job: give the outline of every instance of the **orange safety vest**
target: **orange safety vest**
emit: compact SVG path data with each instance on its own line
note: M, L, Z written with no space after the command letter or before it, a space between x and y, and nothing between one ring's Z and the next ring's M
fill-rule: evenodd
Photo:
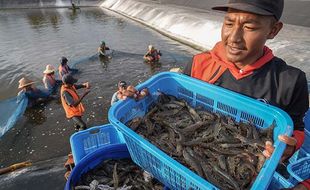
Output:
M62 66L61 64L58 69L59 70L59 74L60 78L62 78L62 74L60 73L64 72L65 74L69 73L69 69L68 65Z
M44 76L52 87L54 87L56 83L55 76L45 74L45 76ZM48 85L46 83L44 79L43 78L43 82L46 88L47 88Z
M215 64L215 62L212 58L211 54L207 52L203 52L205 53L201 53L194 56L193 61L191 73L191 76L195 78L199 79L212 84L223 74L226 69L222 68L220 64Z
M66 115L67 118L71 118L75 116L82 116L85 110L83 104L81 103L76 106L77 107L71 106L69 106L66 102L63 96L64 91L66 91L72 96L74 101L78 101L79 100L79 96L76 91L76 89L73 85L72 88L68 88L66 85L62 85L61 88L61 99L62 105L65 111Z

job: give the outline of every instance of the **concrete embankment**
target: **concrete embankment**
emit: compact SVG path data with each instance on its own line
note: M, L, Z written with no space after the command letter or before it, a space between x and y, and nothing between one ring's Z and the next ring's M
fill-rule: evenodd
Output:
M310 18L309 20L310 12L309 13L310 5L310 1L308 0L285 0L285 7L284 5L283 15L281 19L284 23L302 26L310 27ZM151 0L153 2L155 2L159 4L174 5L189 7L201 9L206 10L211 10L211 7L223 4L227 2L227 0L173 0ZM142 0L145 1L150 1L150 0Z

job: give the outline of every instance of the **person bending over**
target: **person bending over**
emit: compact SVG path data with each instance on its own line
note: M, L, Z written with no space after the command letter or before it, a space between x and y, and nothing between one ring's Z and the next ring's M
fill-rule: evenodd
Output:
M54 98L54 96L50 95L51 94L47 91L38 88L33 84L36 83L32 81L25 77L24 77L19 80L19 84L18 89L20 90L18 94L18 96L22 94L23 93L25 93L25 95L28 99L28 107L32 107L37 105L45 101L51 99L49 98Z

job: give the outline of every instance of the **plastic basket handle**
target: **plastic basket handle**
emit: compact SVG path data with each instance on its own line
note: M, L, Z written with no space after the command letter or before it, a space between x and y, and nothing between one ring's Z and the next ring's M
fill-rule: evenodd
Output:
M88 132L91 134L96 134L100 132L100 129L93 129Z

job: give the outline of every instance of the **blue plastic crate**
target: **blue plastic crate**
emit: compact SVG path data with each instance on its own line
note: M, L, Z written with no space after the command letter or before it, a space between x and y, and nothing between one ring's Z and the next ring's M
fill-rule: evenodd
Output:
M285 188L289 188L293 187L293 185L290 181L286 179L281 175L277 172L275 172L273 176L270 184L267 190L280 190ZM169 190L168 188L165 190Z
M310 152L307 151L302 148L299 150L298 157L298 159L296 160L298 160L305 157L309 157L310 156ZM310 143L309 141L308 143ZM309 147L309 144L308 145Z
M300 149L296 151L289 159L289 163L294 163L298 160L305 157L309 157L310 155L310 153L308 152L306 152L302 149Z
M110 124L105 124L107 125L98 126L87 129L73 134L70 138L70 143L73 156L75 164L79 163L86 155L97 150L97 149L107 145L125 143L124 139L122 135L114 126Z
M289 160L290 163L293 163L300 159L304 157L310 156L310 108L305 115L304 120L305 127L304 132L305 133L304 142L300 149L294 153L294 154Z
M147 86L151 95L139 101L129 100L119 102L110 108L109 113L109 119L112 124L117 127L124 136L127 145L133 161L152 174L159 180L171 189L185 190L190 189L198 190L213 189L217 188L167 155L158 148L124 125L126 122L136 117L145 115L149 106L156 100L159 94L158 91L173 95L181 99L184 99L193 106L203 106L208 110L232 117L237 121L250 121L260 128L267 128L275 121L274 137L275 145L275 150L270 159L266 161L254 184L251 189L267 189L272 179L274 172L286 146L286 145L278 140L277 136L280 134L292 135L293 125L291 118L282 110L272 106L222 88L217 86L211 85L204 82L179 73L164 72L154 76L136 88L141 89Z
M306 128L309 132L310 130L310 108L305 115L304 120L305 126L305 130Z
M310 130L309 132L306 128L304 131L305 138L304 136L304 142L299 151L298 158L299 159L305 157L310 156Z
M291 176L290 178L290 182L295 185L299 182L301 182L305 180L310 178L310 157L305 157L300 159L294 163L289 164L287 168L287 169Z
M298 158L302 158L308 156L310 156L310 109L309 109L306 114L304 118L305 127L304 132L305 133L304 142L300 149L300 154L299 152Z
M299 150L297 150L289 159L289 163L293 163L297 161L299 153Z
M289 188L293 187L293 185L290 181L286 179L281 175L277 172L275 172L272 179L270 184L268 188L268 190L279 190L285 188Z
M75 166L70 175L67 181L64 189L67 190L71 190L79 181L82 175L92 169L93 169L99 164L103 161L109 159L115 159L130 158L130 155L127 148L125 144L113 144L115 145L111 145L103 147L102 147L93 152L89 154Z
M127 148L126 144L113 144L107 146L101 147L95 151L89 154L75 166L71 172L69 177L66 183L64 190L72 190L74 187L79 181L82 175L92 169L96 168L99 164L105 160L112 159L117 159L130 158L130 155ZM163 190L169 190L169 188L165 187L164 186Z

